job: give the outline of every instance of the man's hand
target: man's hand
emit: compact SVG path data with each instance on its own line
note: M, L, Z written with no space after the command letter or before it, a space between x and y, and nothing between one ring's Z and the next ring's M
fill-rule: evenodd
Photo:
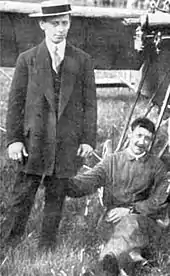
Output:
M90 145L86 144L80 144L79 149L78 147L77 155L85 158L89 156L93 151L93 149Z
M108 155L112 153L113 153L112 143L113 145L113 143L111 139L107 139L103 145L102 158L104 158Z
M28 154L26 151L24 144L21 142L17 142L10 144L8 147L8 152L9 158L13 160L17 160L21 162L22 160L23 155L25 158L26 156L27 158Z
M120 207L112 209L107 213L106 220L108 222L116 223L120 221L121 219L122 218L130 213L130 212L129 208Z

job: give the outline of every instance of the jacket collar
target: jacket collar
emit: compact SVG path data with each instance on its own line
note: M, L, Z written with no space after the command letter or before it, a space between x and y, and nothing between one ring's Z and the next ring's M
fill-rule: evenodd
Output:
M139 161L144 162L148 159L148 155L149 156L147 152L146 152L142 155L139 156L139 157L132 154L130 150L128 149L130 148L126 148L125 151L126 158L130 161L134 161L134 160L138 161L139 159Z
M59 119L63 112L69 100L71 93L72 95L74 85L76 80L76 75L78 74L79 70L79 66L75 56L75 52L72 46L68 43L66 45L65 54L61 74L61 81L59 98L58 115L58 119Z

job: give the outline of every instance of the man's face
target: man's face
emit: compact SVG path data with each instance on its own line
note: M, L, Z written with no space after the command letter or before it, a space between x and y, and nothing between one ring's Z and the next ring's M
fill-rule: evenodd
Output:
M46 37L52 42L56 44L57 44L63 41L67 36L67 34L69 30L71 22L70 23L70 18L69 14L65 14L67 15L51 17L47 18L46 19L45 21L41 20L39 23L41 28L44 32Z
M132 131L132 132L130 136L130 141L129 146L131 150L135 155L139 155L149 150L149 146L150 147L153 135L153 134L146 129L142 127L138 126Z

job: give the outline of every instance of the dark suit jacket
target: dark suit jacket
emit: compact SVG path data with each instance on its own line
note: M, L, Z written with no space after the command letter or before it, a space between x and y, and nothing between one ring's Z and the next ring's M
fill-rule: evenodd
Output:
M90 56L81 50L69 44L66 45L65 57L62 68L58 110L58 117L56 119L55 100L50 57L44 40L41 44L21 54L18 58L9 96L9 101L7 117L7 141L8 145L14 142L19 141L24 143L27 149L29 155L23 169L26 173L51 175L55 169L58 176L63 177L72 176L75 172L76 151L81 143L86 143L95 148L96 132L96 90L95 86L93 65Z

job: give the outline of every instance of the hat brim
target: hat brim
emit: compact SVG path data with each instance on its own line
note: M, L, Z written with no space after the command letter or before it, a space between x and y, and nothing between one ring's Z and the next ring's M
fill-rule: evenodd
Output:
M57 13L44 14L40 12L41 13L35 13L29 14L29 17L39 18L46 17L61 16L59 15L71 14L72 11L70 11L72 10L68 11Z

